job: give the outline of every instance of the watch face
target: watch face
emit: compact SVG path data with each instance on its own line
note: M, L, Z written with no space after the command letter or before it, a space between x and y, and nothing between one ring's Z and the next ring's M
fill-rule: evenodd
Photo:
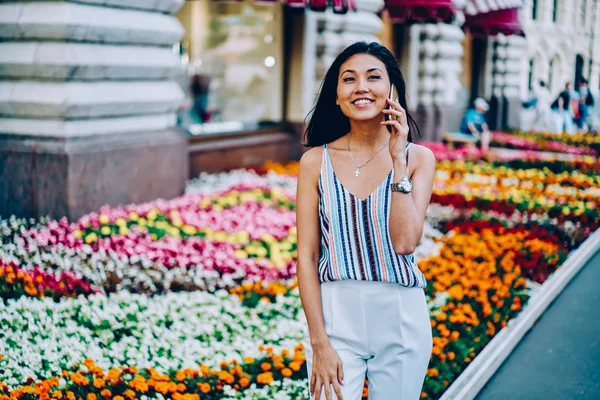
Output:
M412 183L410 179L406 177L399 182L401 190L404 192L410 192L412 189Z

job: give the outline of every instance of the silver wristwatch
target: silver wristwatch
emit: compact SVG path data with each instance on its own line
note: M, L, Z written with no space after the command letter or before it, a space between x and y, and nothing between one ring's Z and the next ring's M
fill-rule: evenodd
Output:
M411 180L408 176L404 176L398 183L391 183L390 186L392 192L410 193L412 191L413 185Z

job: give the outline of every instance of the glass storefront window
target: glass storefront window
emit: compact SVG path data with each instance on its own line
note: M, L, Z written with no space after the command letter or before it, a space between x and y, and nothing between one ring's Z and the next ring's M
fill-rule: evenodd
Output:
M283 26L282 5L278 2L266 4L248 0L229 2L214 0L187 1L177 15L186 31L181 43L182 62L186 65L188 78L184 88L188 91L189 108L182 113L180 121L192 134L213 133L225 131L253 129L282 121L283 115L282 87L283 83Z

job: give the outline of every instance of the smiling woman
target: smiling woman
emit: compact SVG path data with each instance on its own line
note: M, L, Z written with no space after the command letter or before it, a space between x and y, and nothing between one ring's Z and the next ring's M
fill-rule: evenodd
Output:
M309 328L305 343L310 390L316 399L355 399L360 397L366 377L369 381L369 398L375 400L395 399L414 400L419 398L431 351L431 329L423 290L427 282L415 262L414 251L422 235L426 210L431 196L435 169L435 158L430 150L412 143L412 137L419 129L407 110L405 82L394 57L388 49L376 43L359 42L348 47L336 59L328 71L305 135L306 142L311 148L300 160L297 197L298 264L297 273L300 293ZM389 98L393 85L398 89L397 98Z

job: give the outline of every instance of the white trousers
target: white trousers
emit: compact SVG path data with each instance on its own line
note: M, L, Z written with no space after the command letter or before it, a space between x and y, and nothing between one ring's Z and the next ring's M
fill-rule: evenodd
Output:
M407 288L397 284L381 282L345 280L321 284L322 301L325 329L331 343L342 360L345 384L341 389L344 400L361 400L365 377L369 380L369 400L418 400L420 396L432 349L432 334L428 309L423 289L417 288ZM308 335L303 342L306 350L309 381L312 373L313 354ZM332 389L333 400L337 398ZM320 399L325 399L324 391Z

